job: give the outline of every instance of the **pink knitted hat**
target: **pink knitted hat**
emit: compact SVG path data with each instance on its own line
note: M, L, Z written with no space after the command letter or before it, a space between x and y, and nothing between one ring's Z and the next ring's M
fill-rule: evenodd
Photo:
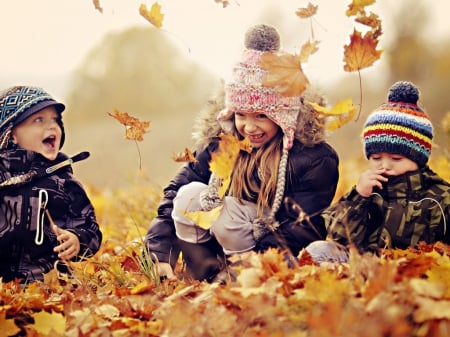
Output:
M262 24L253 27L248 30L245 37L245 49L239 62L234 66L231 80L226 86L226 107L218 116L218 120L227 120L235 111L244 112L258 112L266 114L273 122L280 126L284 134L284 146L288 151L293 145L294 137L297 124L297 120L302 102L301 96L294 96L288 97L281 95L278 91L276 86L263 86L263 81L267 74L267 71L261 68L260 63L264 53L277 53L280 47L280 38L276 28Z

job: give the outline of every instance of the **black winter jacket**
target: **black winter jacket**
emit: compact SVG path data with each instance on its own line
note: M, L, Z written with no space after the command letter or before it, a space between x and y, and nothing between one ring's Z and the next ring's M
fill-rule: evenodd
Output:
M99 249L102 239L102 234L97 223L94 209L82 186L72 175L72 169L70 165L65 166L47 175L24 182L23 177L32 177L34 173L68 159L65 154L59 153L56 160L50 161L39 154L31 151L21 150L0 151L0 275L4 282L17 278L27 281L42 280L43 274L51 270L58 259L57 254L52 251L58 243L50 225L44 210L48 210L53 220L58 227L71 231L78 236L81 247L79 255L75 260L95 254Z
M290 149L286 177L286 187L284 196L289 198L301 206L304 211L308 214L314 215L329 206L334 196L338 180L338 157L334 149L324 142L311 147L304 147L295 139L294 146ZM210 176L209 165L211 153L217 149L217 142L212 142L207 148L196 155L196 161L183 166L164 190L164 196L159 205L157 215L150 225L146 238L146 243L150 253L154 254L160 262L170 262L174 267L179 255L174 225L171 215L173 207L173 201L180 187L192 181L198 181L208 184ZM266 235L258 244L255 250L261 251L271 247L276 247L282 249L286 248L286 244L295 255L310 242L325 238L326 232L324 225L315 225L315 216L311 218L311 223L297 221L299 215L291 203L283 203L275 216L280 225L275 236L271 234Z

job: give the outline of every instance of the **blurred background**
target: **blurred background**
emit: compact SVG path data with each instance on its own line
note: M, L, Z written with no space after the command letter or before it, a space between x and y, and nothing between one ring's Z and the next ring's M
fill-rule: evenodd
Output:
M300 19L295 13L297 9L308 5L308 1L278 0L231 0L226 8L220 0L159 0L164 16L162 29L155 28L139 14L139 7L143 2L149 9L153 2L142 0L99 0L102 11L95 7L93 0L2 0L0 7L0 25L2 33L0 72L0 88L23 84L41 86L67 106L64 118L67 136L63 151L70 154L85 150L91 151L90 159L73 165L76 175L86 184L104 189L132 184L136 175L143 175L162 188L182 164L173 161L173 155L192 145L191 134L195 116L218 86L221 79L227 79L242 50L244 33L254 23L264 23L276 26L280 31L283 49L298 53L300 46L310 39L320 40L319 49L302 68L309 80L324 93L330 106L343 99L352 98L355 104L362 104L361 117L329 135L329 141L337 150L347 170L343 178L351 180L357 172L353 168L364 164L360 137L361 127L368 113L385 101L389 86L399 80L410 80L418 85L422 94L420 103L431 117L435 127L435 141L432 158L439 158L449 151L449 134L444 117L450 110L450 24L448 17L450 6L449 1L407 0L380 0L365 9L380 15L383 31L378 48L383 50L382 56L372 67L362 70L362 92L357 74L343 71L343 51L354 28L365 30L344 14L351 1L335 0L311 0L312 4L319 6L317 15L311 20ZM126 140L124 127L107 114L115 109L150 122L150 130L141 142Z

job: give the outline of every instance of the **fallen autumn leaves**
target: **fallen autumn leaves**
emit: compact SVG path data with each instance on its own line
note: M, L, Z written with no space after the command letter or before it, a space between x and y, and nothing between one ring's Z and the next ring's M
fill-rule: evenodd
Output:
M58 277L56 273L50 273L44 282L31 284L25 288L14 282L0 285L1 306L0 311L0 335L55 336L310 336L367 336L448 336L450 332L450 247L440 244L430 246L422 246L419 250L393 251L382 258L353 254L349 264L312 265L306 253L295 268L289 268L279 252L270 251L262 255L251 253L242 256L237 271L237 282L225 286L187 280L156 282L145 276L125 252L102 262L77 263L73 278Z

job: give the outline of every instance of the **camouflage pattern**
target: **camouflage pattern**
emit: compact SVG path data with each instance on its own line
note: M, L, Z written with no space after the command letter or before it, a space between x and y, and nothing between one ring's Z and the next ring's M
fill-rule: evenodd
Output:
M379 248L401 248L414 247L420 242L433 243L439 241L449 244L450 200L450 184L441 178L427 166L415 171L395 177L390 177L388 182L384 184L382 189L375 189L371 196L367 198L362 197L356 192L355 187L338 202L323 212L322 216L330 238L344 245L353 244L362 252L377 252Z
M59 227L73 232L78 236L81 246L81 250L76 260L91 256L97 252L102 240L102 234L98 225L93 207L81 184L73 177L71 166L65 166L43 177L37 176L31 173L44 170L54 164L69 159L65 154L59 153L56 161L50 161L35 152L23 150L8 150L0 152L0 183L9 182L0 189L0 276L5 282L18 277L26 282L43 279L43 274L51 270L58 258L53 249L58 243L55 235L50 226L49 220L44 211L48 210L54 223ZM30 177L26 182L19 177ZM12 183L17 180L17 184Z

